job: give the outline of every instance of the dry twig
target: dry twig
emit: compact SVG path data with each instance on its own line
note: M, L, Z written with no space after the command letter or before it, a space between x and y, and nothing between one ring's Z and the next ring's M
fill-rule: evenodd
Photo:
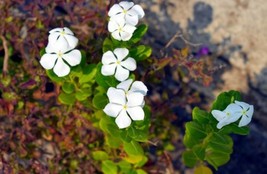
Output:
M8 71L8 61L9 57L7 41L3 35L0 36L3 43L2 42L5 54L4 55L3 70L3 75L5 75Z

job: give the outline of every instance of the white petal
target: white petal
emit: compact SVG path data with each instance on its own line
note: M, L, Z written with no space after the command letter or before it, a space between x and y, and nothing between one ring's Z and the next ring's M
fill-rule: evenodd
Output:
M58 32L55 32L51 33L48 37L48 44L55 44L59 37L60 37L60 33Z
M109 99L110 103L118 104L124 106L126 103L126 99L125 92L123 90L114 88L115 87L110 87L107 92L107 95Z
M59 32L63 31L63 28L57 28L50 30L49 33Z
M62 77L68 75L70 71L70 67L66 64L63 62L62 58L58 58L57 61L57 62L53 70L54 70L55 74L60 77Z
M144 120L144 117L145 115L143 110L142 107L138 106L139 107L127 108L127 111L131 118L136 121L137 120Z
M127 95L127 101L128 99L127 105L128 107L132 107L141 106L144 100L144 96L142 94L138 93L129 93L131 94Z
M69 35L74 35L74 34L69 28L65 27L63 28L65 33Z
M131 34L137 29L135 28L137 27L127 24L123 27L123 31L127 32L127 33Z
M222 120L217 124L217 128L220 129L224 126L229 124L231 124L223 120Z
M132 58L127 58L126 60L121 62L121 65L125 68L131 71L133 71L137 68L136 65L136 61Z
M111 32L115 32L113 31L118 30L119 26L116 21L111 19L108 24L108 31Z
M247 110L250 106L250 105L244 102L240 102L236 100L235 103L236 104L238 105L245 110Z
M104 53L102 57L102 62L105 66L106 65L113 63L116 63L117 60L114 55L111 51L108 51Z
M131 84L132 84L133 80L131 79L127 79L129 80L124 81L117 85L118 90L119 89L123 89L126 93L129 89Z
M116 48L114 51L114 53L119 61L121 61L129 54L129 50L126 48Z
M240 121L238 126L240 127L248 125L251 121L254 110L254 106L253 108L252 104L247 112L247 114L242 116L241 120Z
M60 52L64 53L70 50L69 45L67 41L64 37L60 36L58 40L53 44L51 44L52 48L53 46L56 51L57 52L62 51Z
M226 113L223 112L218 110L212 110L211 115L212 113L213 117L218 121L222 121L221 120L226 117Z
M120 34L121 33L117 30L115 31L111 34L113 38L119 41L121 41L122 40Z
M48 43L47 47L45 49L46 53L57 53L57 50L50 44L52 43Z
M68 64L72 66L76 66L76 65L80 64L81 60L81 52L79 50L75 49L76 50L73 50L68 53L63 55L62 58L67 61Z
M120 34L121 36L121 40L124 41L129 41L131 39L132 35L132 33L130 33L122 31Z
M140 81L135 81L132 85L130 91L133 92L139 92L145 96L146 95L148 90L144 83Z
M113 16L119 13L122 13L123 11L123 9L119 6L121 5L115 4L110 8L110 9L108 13L108 16L112 17Z
M119 65L118 65L116 70L115 77L117 80L122 81L126 80L129 76L129 70L124 69L124 68Z
M134 15L134 16L128 14L125 16L126 22L126 23L134 26L138 24L138 15Z
M123 106L121 105L110 103L106 105L103 111L108 115L112 117L117 117L119 113L120 113L123 108Z
M107 76L114 75L115 71L117 65L115 64L112 64L108 65L103 65L101 69L101 73L105 76Z
M135 3L131 2L123 1L118 4L125 10L128 10L135 5L133 4Z
M134 5L133 8L128 12L132 11L136 11L134 12L138 14L138 17L139 19L144 17L145 14L143 8L139 5Z
M45 54L41 57L40 64L46 69L51 69L55 66L55 62L57 58L57 55L55 54Z
M232 104L229 104L223 112L227 113L227 112L231 113L231 115L236 113L242 111L242 108L238 105L234 103L230 103Z
M74 49L77 45L78 43L78 39L76 37L71 35L65 34L64 36L66 39L69 45L70 49Z
M129 127L131 123L131 119L129 117L126 112L126 110L122 110L118 116L115 121L119 128L121 129Z

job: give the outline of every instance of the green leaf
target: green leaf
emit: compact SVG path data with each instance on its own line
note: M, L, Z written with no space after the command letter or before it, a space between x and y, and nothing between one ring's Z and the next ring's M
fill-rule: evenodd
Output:
M248 126L241 127L237 127L239 126L235 123L228 125L223 127L219 132L221 133L228 134L232 133L240 135L248 135L250 131Z
M230 155L226 153L215 151L212 149L207 148L206 153L210 154L206 156L206 159L210 165L211 165L217 170L219 166L221 166L227 163L230 159Z
M137 174L147 174L147 172L141 169L139 169L135 172L137 172Z
M63 91L68 94L70 94L74 92L75 88L76 87L72 84L67 82L64 82L64 84L62 86Z
M133 58L137 61L142 61L146 59L151 56L152 51L151 47L143 45L139 45L141 46L138 46L130 50L129 56Z
M135 141L131 141L130 143L124 142L123 145L125 151L128 155L135 156L143 156L144 154L144 153L143 149L139 143Z
M96 66L95 64L91 64L89 65L88 65L84 67L83 67L82 71L83 69L83 73L82 75L79 79L79 82L80 84L89 82L93 80L96 75L97 71Z
M110 135L106 135L105 138L106 144L112 148L119 148L121 146L122 142L120 138L117 137L119 136L115 137Z
M239 92L237 91L232 91L234 90L227 92L225 92L221 93L214 102L212 106L212 109L210 110L221 110L221 111L225 109L229 104L234 102L236 100L240 101L241 100L241 96Z
M101 169L104 174L117 174L118 168L116 164L112 161L108 160L106 160L102 162Z
M101 69L102 65L100 62L97 66L97 69L96 78L95 78L98 85L104 87L102 88L108 89L110 87L115 87L118 83L118 82L115 78L114 76L103 76L101 73Z
M196 120L200 123L205 124L209 122L210 113L207 112L198 108L199 107L195 107L192 112L193 120Z
M191 121L191 122L186 123L185 128L186 126L186 136L184 138L184 143L187 147L191 147L195 145L196 144L200 143L202 139L203 140L207 135L206 131L205 133L205 129L204 125L202 125L196 122Z
M67 94L63 92L61 92L58 98L61 103L68 105L73 105L75 102L75 98L74 94Z
M95 151L93 152L92 153L93 159L99 161L107 160L109 156L108 155L106 152L102 151Z
M200 160L204 160L205 156L205 147L204 149L203 145L198 145L194 146L192 150L197 158Z
M119 162L118 161L118 165L119 167L121 172L124 173L129 173L132 168L131 164L123 160Z
M196 164L198 160L196 156L192 150L187 150L183 152L182 157L184 164L189 167L194 167Z
M79 101L83 101L87 99L92 93L91 88L83 88L79 90L75 93L76 100L77 99Z
M142 25L139 25L133 34L132 39L131 37L130 42L135 43L139 42L146 32L147 32L148 26L144 24L140 24Z
M212 174L213 173L211 169L206 166L201 165L201 166L196 167L194 171L194 174Z
M94 96L93 100L93 104L95 108L100 109L104 109L105 107L109 102L108 98L107 98L106 94L98 94Z
M63 81L64 80L66 79L63 77L59 77L52 71L54 70L46 70L46 73L49 78L53 81L59 83Z

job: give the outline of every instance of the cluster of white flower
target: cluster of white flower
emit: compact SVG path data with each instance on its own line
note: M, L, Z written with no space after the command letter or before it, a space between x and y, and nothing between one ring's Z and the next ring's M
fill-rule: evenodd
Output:
M48 38L48 44L45 50L47 52L41 57L40 64L46 69L53 69L53 70L57 76L62 77L68 75L70 72L70 66L75 66L81 63L81 52L74 47L76 47L78 43L78 39L74 36L74 34L69 28L65 27L63 28L56 28L49 31L50 34Z
M122 41L126 41L130 40L133 34L133 33L136 29L136 27L135 27L138 23L139 19L143 18L145 14L141 6L140 5L136 5L132 2L123 1L118 4L114 4L110 9L108 13L110 20L108 24L108 31L112 33L112 37L117 40Z
M251 121L254 110L254 109L253 105L250 105L244 102L236 101L234 102L236 103L230 103L232 104L228 105L224 111L214 110L211 112L215 119L218 121L217 128L220 129L224 126L228 125L235 122L241 118L241 119L238 126L240 127L248 125Z
M127 48L117 48L113 51L108 51L103 54L102 61L103 65L101 69L101 73L105 76L115 75L115 79L122 82L115 87L117 88L111 87L108 90L107 95L109 99L109 103L105 107L103 111L108 115L116 118L115 121L120 129L129 127L132 121L143 120L145 116L143 109L145 104L144 97L147 93L147 88L142 81L137 81L133 82L133 80L129 78L130 71L134 71L136 68L136 62L134 58L128 57L129 51ZM144 12L140 5L135 5L131 2L122 1L118 4L113 5L110 10L108 14L110 16L110 20L108 26L108 30L112 33L112 37L120 41L128 41L132 36L134 31L135 31L138 20L144 16Z

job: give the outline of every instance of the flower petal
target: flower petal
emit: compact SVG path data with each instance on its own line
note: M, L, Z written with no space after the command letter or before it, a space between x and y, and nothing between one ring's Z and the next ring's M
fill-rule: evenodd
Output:
M247 112L247 115L243 115L240 121L238 126L241 127L248 125L251 121L254 110L254 106L253 108L252 104Z
M126 60L121 62L121 65L125 68L131 71L133 71L137 68L136 65L136 61L132 58L127 58Z
M136 27L128 24L127 24L123 27L123 31L124 31L132 35L136 29Z
M132 37L132 33L127 33L129 32L122 31L121 33L120 31L121 40L124 41L129 41L131 38Z
M111 17L119 13L122 13L123 11L122 7L120 5L116 4L114 4L110 9L108 13L109 14L107 15Z
M117 65L115 64L112 64L108 65L103 65L101 69L101 73L105 76L107 76L114 75L115 71Z
M143 8L139 5L134 5L130 11L128 12L133 11L137 14L138 14L138 17L139 19L144 17L145 14Z
M211 114L212 114L214 118L218 121L220 121L226 117L227 117L226 113L223 112L218 110L212 110Z
M74 36L66 34L64 36L66 39L69 45L70 49L74 49L78 44L78 39Z
M227 124L231 124L230 123L224 120L223 120L219 121L219 123L217 124L217 128L220 129L224 126L229 125Z
M106 114L112 117L117 117L123 108L123 106L121 105L110 103L108 104L107 104L103 110Z
M74 35L74 33L67 27L65 27L63 28L65 33L69 35Z
M116 48L114 51L115 56L116 54L117 60L121 61L129 54L129 50L126 48Z
M119 41L121 41L122 40L120 34L121 33L117 30L113 32L111 33L113 34L111 34L113 38Z
M142 94L138 93L129 93L131 94L127 95L127 101L128 99L127 105L128 107L132 107L141 106L144 100L144 96Z
M70 50L69 45L67 41L64 37L60 36L56 42L50 45L54 48L54 49L57 54L60 50L63 54L64 53Z
M131 79L127 79L129 80L124 81L117 85L118 90L119 89L123 89L126 93L129 89L131 84L132 84L133 80Z
M63 58L59 58L58 57L57 62L53 70L54 70L55 74L60 77L62 77L68 75L70 71L70 67L66 64L64 62L62 59Z
M116 63L117 60L113 53L110 51L108 51L104 53L102 57L102 63L105 65L111 64L112 63Z
M125 10L128 10L135 5L133 4L135 3L131 2L123 1L118 4Z
M235 104L239 105L242 109L247 110L250 106L250 105L244 102L242 102L235 100Z
M111 19L108 24L108 31L111 32L115 32L113 31L118 30L119 26L115 20Z
M60 37L60 33L58 32L55 32L51 33L48 37L48 44L55 44L59 37Z
M107 92L107 95L109 99L110 103L118 104L124 106L126 103L126 99L125 92L123 90L114 88L115 87L110 87Z
M131 92L139 92L145 96L146 95L148 90L144 83L140 81L135 81L132 85L130 91Z
M75 49L76 50L73 50L68 53L63 55L62 58L67 61L68 64L72 66L76 66L76 65L80 64L81 60L81 52L79 50Z
M41 57L40 64L46 69L51 69L55 66L55 62L57 58L57 55L55 54L47 54L49 53L45 54Z
M138 106L137 107L127 108L127 111L128 113L132 119L133 120L137 121L138 120L144 120L144 117L145 115L143 110L142 107Z
M127 116L126 110L122 110L118 116L115 120L116 123L120 129L126 128L130 126L131 124L131 120L128 115Z
M242 108L238 105L234 103L230 103L232 104L229 104L223 112L227 113L228 112L232 114L230 115L232 115L238 112L242 111Z
M125 16L126 22L128 24L135 26L138 24L138 16L137 15L133 15L133 16L128 14L128 15Z
M120 81L122 81L126 80L129 76L129 70L124 69L122 66L118 65L117 64L117 68L115 74L115 78Z
M55 28L51 30L50 29L49 33L59 32L63 31L63 28Z

